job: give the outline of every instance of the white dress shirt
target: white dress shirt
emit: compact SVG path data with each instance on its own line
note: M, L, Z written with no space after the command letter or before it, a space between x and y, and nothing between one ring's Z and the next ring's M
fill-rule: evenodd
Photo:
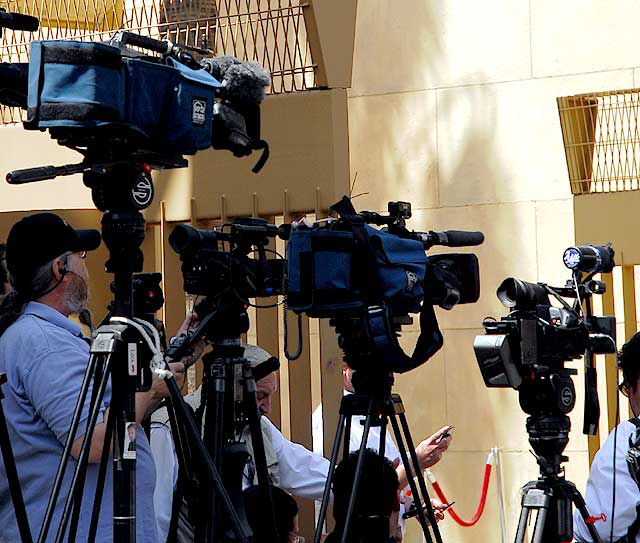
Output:
M599 520L593 524L603 541L609 541L611 528L612 514L614 432L611 432L606 441L596 454L592 465L587 483L585 498L588 512L593 517L598 517L604 513L606 517L605 521ZM637 513L636 509L640 504L640 490L630 475L624 454L629 450L629 437L636 428L632 423L626 421L618 425L615 461L616 486L615 491L615 509L613 541L616 541L627 534L627 530L636 519ZM581 516L578 511L574 509L574 537L581 542L590 542L591 538ZM640 537L636 537L636 542L640 543Z

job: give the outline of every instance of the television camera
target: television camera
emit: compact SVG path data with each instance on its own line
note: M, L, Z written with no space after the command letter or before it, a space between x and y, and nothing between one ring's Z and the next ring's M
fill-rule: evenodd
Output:
M347 196L330 208L335 217L310 223L304 220L292 225L287 246L287 304L294 312L312 317L328 318L336 330L346 363L354 370L352 381L355 393L343 397L314 543L320 542L322 526L326 517L331 485L340 447L344 435L343 459L348 456L352 421L354 416L364 417L364 427L358 462L341 537L346 542L352 528L362 471L362 462L371 426L380 426L379 453L383 454L387 423L391 424L403 465L418 476L409 481L419 521L427 543L442 541L419 464L400 397L392 392L394 373L410 371L425 362L441 348L443 339L436 320L434 304L448 310L458 303L474 303L479 297L479 275L477 258L472 254L449 254L426 257L425 250L437 245L456 247L481 244L485 239L481 232L417 232L406 229L406 220L411 217L411 204L407 202L389 202L387 215L374 212L357 212ZM402 325L412 323L409 313L420 313L420 334L411 357L404 352L397 339ZM380 541L389 536L381 531Z
M443 254L426 257L425 250L437 245L452 247L479 245L484 241L483 233L458 231L434 232L417 232L406 229L406 220L411 217L411 204L407 202L389 202L387 215L365 211L358 214L347 196L330 208L338 217L307 224L303 222L294 224L287 244L288 274L287 302L290 309L314 317L329 318L339 333L347 361L353 369L361 369L364 362L381 364L379 369L402 373L417 367L433 355L442 345L442 339L433 308L434 304L450 310L454 305L477 302L479 295L479 274L477 257L472 254ZM413 356L407 356L399 345L397 335L402 325L412 323L409 313L420 313L420 334ZM383 226L379 230L370 225Z
M252 458L268 518L275 520L262 432L256 400L256 381L279 368L277 359L272 357L253 368L240 338L249 328L248 306L251 299L284 294L285 262L268 245L271 239L278 237L286 239L289 233L288 226L276 226L261 218L239 218L214 230L201 230L185 225L178 225L169 237L170 245L181 257L184 288L187 293L205 297L193 307L201 322L192 333L173 340L168 354L172 357L204 335L214 348L202 357L204 367L200 406L203 440L216 466L225 468L221 471L225 485L247 531L241 485L245 467ZM203 531L214 540L221 540L230 531L227 522L213 522L219 515L219 503L215 500L190 504L191 508L202 509ZM251 452L246 444L250 434ZM272 533L277 529L273 521Z
M518 389L520 406L527 415L526 429L540 469L540 479L526 484L523 490L522 507L516 543L523 542L529 516L532 511L538 510L533 540L558 543L573 539L572 502L585 520L589 517L583 498L572 483L564 478L562 463L569 459L562 453L568 443L571 424L568 415L576 404L576 394L572 376L577 374L577 370L565 367L565 362L585 356L585 390L584 433L594 435L598 428L599 408L596 386L597 378L593 355L616 353L615 317L592 315L592 296L606 292L605 282L594 279L595 274L612 272L614 265L614 252L610 245L586 245L567 248L562 261L573 273L563 288L552 287L544 283L531 283L508 277L498 288L497 295L501 302L512 311L500 320L488 318L482 323L487 334L475 337L474 350L486 386ZM587 522L592 541L600 542L597 531ZM558 301L559 306L551 305L550 297Z
M61 41L35 41L31 43L29 64L3 64L0 73L0 102L10 105L18 105L27 111L26 130L47 130L58 143L81 153L85 159L79 164L31 168L12 172L7 177L8 183L19 184L81 173L99 210L105 211L126 203L139 210L149 206L154 196L150 170L185 167L188 162L182 157L208 148L229 150L236 156L246 156L260 148L263 154L253 169L257 173L269 157L268 144L260 138L260 107L270 75L255 62L244 62L228 57L210 58L201 66L194 55L207 55L208 51L121 31L108 43ZM119 177L120 183L104 188L105 178ZM144 54L138 49L148 49L152 54ZM214 70L220 81L210 74Z

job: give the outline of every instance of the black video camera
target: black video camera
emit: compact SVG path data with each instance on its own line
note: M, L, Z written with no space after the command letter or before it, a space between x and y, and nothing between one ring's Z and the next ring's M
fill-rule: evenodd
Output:
M566 415L575 407L576 395L572 377L578 370L563 367L565 362L585 356L585 389L584 434L594 435L597 429L600 410L597 394L597 378L593 355L616 353L615 318L610 316L598 317L592 315L591 297L595 294L604 294L606 287L605 283L592 279L596 273L610 273L614 266L614 250L609 246L584 245L567 249L563 258L565 265L573 271L572 277L561 289L542 283L530 283L512 278L504 280L497 292L498 297L512 312L499 320L487 319L482 323L487 334L475 337L474 350L486 387L514 388L519 391L519 399L522 409L531 416L527 423L531 443L539 455L552 453L558 456L566 443L570 426L568 420L558 418ZM555 445L563 447L557 450L545 449L546 434L562 437ZM561 306L551 306L550 295L559 302Z
M185 225L178 225L168 238L173 250L181 256L184 289L187 293L211 297L217 297L229 291L235 294L238 299L245 302L251 298L272 296L283 294L283 289L285 270L285 260L278 258L267 258L268 253L275 254L267 246L270 239L278 236L285 239L288 234L288 228L275 226L260 218L238 218L232 223L223 225L220 230L201 230Z
M426 257L425 250L437 245L456 247L481 244L485 239L481 232L417 232L406 229L406 219L411 218L411 205L407 202L389 202L388 216L372 212L356 212L349 198L345 197L331 208L339 217L308 224L302 222L293 225L287 246L288 273L287 300L289 308L312 317L331 318L341 338L347 361L354 370L365 359L378 359L385 368L395 372L405 372L423 363L441 347L442 339L432 305L448 309L459 303L475 303L479 296L479 274L477 257L472 254L446 254ZM409 313L420 313L421 334L412 357L407 356L398 345L397 333L402 325L412 322ZM385 227L378 230L371 224Z
M9 183L20 184L83 172L86 185L93 189L97 207L103 211L114 207L113 201L108 201L95 191L113 193L113 189L100 187L101 180L110 173L122 178L118 169L131 164L138 170L186 167L188 162L182 157L209 148L229 150L236 156L245 156L260 148L262 155L252 170L257 173L268 159L268 144L260 138L260 107L270 75L255 62L242 62L231 57L211 58L201 67L192 54L207 55L210 51L174 44L127 32L118 32L109 43L50 40L31 42L29 64L0 64L0 103L20 106L27 110L26 129L47 130L58 143L84 155L83 163L58 167L47 166L11 172L7 177ZM143 209L149 205L153 195L147 170L148 179L132 181L132 186L126 186L112 199L123 200L129 191L134 208ZM140 47L161 56L143 54L126 46ZM210 73L214 68L218 79Z
M614 252L610 246L589 246L571 247L565 251L564 262L575 271L573 278L562 288L551 287L543 283L530 283L514 278L505 279L497 291L497 296L505 306L512 309L511 314L498 320L486 319L483 323L487 335L475 337L474 348L486 386L519 388L532 372L551 371L562 367L564 362L581 357L588 349L595 354L615 353L615 317L600 317L583 314L583 301L594 294L602 294L606 291L604 283L591 279L595 273L612 271L614 264ZM550 295L560 302L561 307L551 306ZM563 298L575 299L573 305L569 305ZM590 274L585 278L581 278L583 270Z

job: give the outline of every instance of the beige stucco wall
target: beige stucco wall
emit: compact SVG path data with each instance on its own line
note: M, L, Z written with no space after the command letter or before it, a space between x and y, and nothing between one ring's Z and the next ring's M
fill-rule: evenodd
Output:
M445 348L423 367L397 379L397 389L403 396L416 440L447 423L456 426L451 450L434 470L449 499L456 501L456 510L467 519L473 514L479 497L483 466L490 447L501 447L508 541L512 541L520 505L519 487L538 474L526 437L525 419L513 390L485 389L471 346L484 315L504 315L494 291L505 276L563 284L568 275L561 262L562 251L574 241L573 211L555 97L575 93L631 87L638 83L640 58L633 38L640 5L630 2L525 0L449 1L423 0L361 0L358 7L353 82L349 95L351 177L358 175L353 193L368 193L356 199L358 208L382 210L390 199L411 200L414 207L413 229L480 229L487 239L479 249L482 289L480 303L437 314L445 334ZM474 528L460 528L450 519L440 524L447 543L501 541L496 478L492 479L485 515ZM588 472L587 440L582 434L582 375L576 379L579 399L572 416L573 429L568 447L567 475L583 492ZM409 543L421 541L414 524L406 537ZM412 347L416 334L403 334L406 344Z
M416 441L444 424L456 425L452 447L434 471L446 493L463 517L469 518L477 505L484 462L490 447L501 447L508 541L513 540L521 485L538 474L530 452L515 391L485 389L471 347L485 315L503 316L504 310L495 297L495 288L507 275L561 285L567 276L560 260L563 249L573 242L573 215L555 98L562 95L635 86L640 78L636 23L640 15L640 5L627 1L487 0L483 2L420 0L359 0L353 78L348 100L351 178L356 178L353 194L366 193L354 201L360 209L384 210L388 199L412 200L414 211L411 227L418 230L458 228L484 231L487 242L477 250L481 267L482 293L480 303L437 314L445 334L445 348L424 366L397 379ZM1 170L78 160L78 155L49 142L46 134L28 134L17 127L1 132ZM88 192L75 178L22 187L0 186L2 210L49 209L51 194L62 196L69 208L92 208ZM447 543L500 541L500 520L494 476L484 517L475 528L460 528L449 519L440 525ZM582 375L575 379L579 396L572 418L574 429L568 449L567 475L583 491L588 469L587 442L581 433ZM416 339L415 330L403 334L404 346L411 349ZM411 543L421 540L413 522L405 540Z

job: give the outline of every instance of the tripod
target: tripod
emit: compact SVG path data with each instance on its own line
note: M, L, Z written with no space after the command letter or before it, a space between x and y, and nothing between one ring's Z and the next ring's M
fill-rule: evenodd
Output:
M350 455L350 441L351 423L354 416L365 416L363 436L358 453L358 458L345 521L341 536L341 543L352 541L349 537L355 514L358 497L358 491L363 474L363 461L370 429L374 426L381 426L378 454L384 456L386 432L387 425L390 421L403 464L406 468L408 479L421 528L427 543L432 543L431 526L437 543L443 543L436 524L436 520L408 426L402 401L399 395L391 392L394 380L393 373L366 374L362 370L354 372L353 378L354 394L345 395L341 402L339 419L333 445L328 476L323 495L318 522L313 543L319 543L326 516L330 492L341 442L343 442L343 460Z
M111 308L113 315L108 323L97 330L90 350L91 356L83 381L65 446L58 468L38 541L44 543L50 529L70 456L71 446L75 440L89 388L93 384L87 425L80 452L55 538L56 543L61 543L69 529L68 541L75 541L93 432L111 378L111 396L88 540L95 541L111 444L113 461L113 540L126 543L136 541L136 451L135 436L136 414L136 391L148 390L151 384L151 368L149 362L153 354L155 364L154 371L164 377L176 411L192 439L197 455L197 464L220 497L240 541L246 541L239 519L223 486L219 475L200 439L195 421L186 408L177 385L161 356L159 346L149 339L150 324L133 318L132 285L133 273L142 269L142 253L139 248L144 238L145 222L140 210L152 203L153 188L149 174L133 163L118 161L96 170L85 171L84 183L91 188L95 206L105 213L102 222L103 239L110 253L106 266L107 271L114 274L113 290L115 295Z
M242 440L248 426L258 483L270 521L274 541L278 538L270 481L259 414L256 399L256 383L250 363L244 356L244 349L241 345L240 335L249 330L249 317L243 305L231 294L218 300L207 328L211 331L206 335L214 343L214 349L203 357L204 372L199 414L203 415L203 440L216 466L223 475L223 482L239 514L244 526L249 528L244 509L242 490L244 468L250 458L247 446ZM212 496L208 518L204 531L205 537L196 537L197 541L217 542L229 537L229 526L223 520L216 526L217 519L224 519L220 514L220 506L216 497Z
M540 477L535 481L528 482L523 488L522 507L515 539L515 543L524 543L525 534L530 516L534 511L538 511L530 543L561 543L573 540L573 526L572 503L576 506L582 517L594 543L600 543L601 539L593 524L587 521L589 515L583 498L573 483L565 479L562 473L561 463L569 459L561 454L568 443L568 436L571 424L568 415L536 415L528 417L526 424L530 442L535 452L540 469Z

